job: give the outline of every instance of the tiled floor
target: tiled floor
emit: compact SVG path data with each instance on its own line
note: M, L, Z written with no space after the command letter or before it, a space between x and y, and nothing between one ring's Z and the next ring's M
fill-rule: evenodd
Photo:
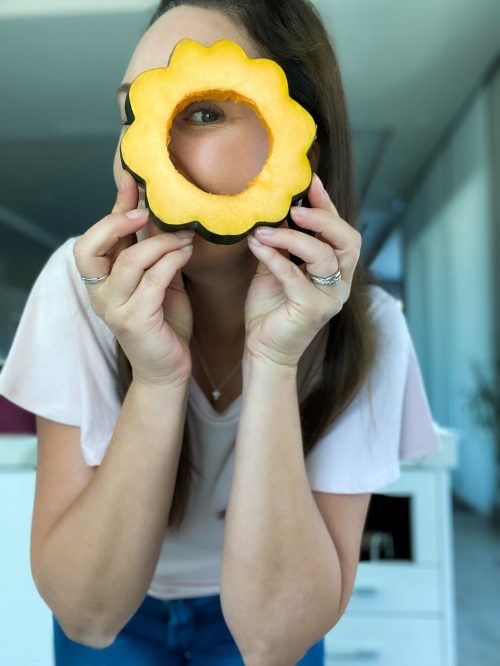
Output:
M500 528L494 529L489 520L471 511L454 500L453 513L456 589L458 666L500 666Z

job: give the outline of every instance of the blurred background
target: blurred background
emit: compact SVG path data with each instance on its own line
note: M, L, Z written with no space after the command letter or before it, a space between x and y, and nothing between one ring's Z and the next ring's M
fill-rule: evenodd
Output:
M500 428L500 334L498 257L500 244L500 1L494 0L314 0L330 32L340 62L351 120L364 257L382 286L399 299L413 337L436 427L442 438L442 452L428 459L405 465L401 479L374 499L363 544L363 556L351 604L343 619L328 637L327 664L491 666L500 664ZM77 236L111 210L115 196L112 162L121 125L115 93L137 42L146 27L155 3L143 0L0 0L0 361L6 357L31 286L50 254L70 236ZM0 425L0 525L2 537L0 576L0 663L10 666L47 666L52 663L50 612L36 592L29 572L29 529L34 491L35 441L32 420L4 403ZM388 527L388 515L400 517Z

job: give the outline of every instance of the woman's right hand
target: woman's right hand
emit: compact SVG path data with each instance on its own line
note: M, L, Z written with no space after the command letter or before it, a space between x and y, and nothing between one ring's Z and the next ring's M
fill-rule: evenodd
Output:
M147 384L171 384L187 380L191 372L191 359L189 347L193 323L191 304L184 287L181 271L192 255L193 232L175 232L164 232L137 242L135 232L144 227L148 220L148 210L137 208L139 198L137 184L129 172L123 171L121 184L112 213L89 228L74 244L73 251L79 274L90 277L111 274L104 281L94 284L86 284L92 308L113 332L131 363L134 379Z

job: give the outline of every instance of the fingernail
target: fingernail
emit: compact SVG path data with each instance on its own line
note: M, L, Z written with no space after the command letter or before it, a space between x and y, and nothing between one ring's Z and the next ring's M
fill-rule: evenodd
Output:
M187 238L192 238L194 235L194 231L189 229L186 229L175 232L175 234L177 237L182 239Z
M292 206L290 210L291 215L294 217L302 218L306 218L309 214L310 209L307 208L302 206Z
M131 219L135 219L145 217L149 212L149 210L145 208L137 208L126 213L126 216Z
M260 235L270 235L275 233L275 228L267 226L260 226L254 231Z

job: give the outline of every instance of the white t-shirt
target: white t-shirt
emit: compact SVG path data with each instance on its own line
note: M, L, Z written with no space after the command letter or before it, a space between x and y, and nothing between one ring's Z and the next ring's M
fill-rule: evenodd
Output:
M110 441L121 406L115 389L116 357L113 333L92 309L86 289L79 277L72 250L76 237L71 237L51 255L32 288L0 378L0 394L27 410L55 421L80 427L82 455L88 466L100 465ZM376 364L370 376L370 388L365 384L347 409L307 456L305 463L311 490L334 493L361 493L379 490L400 476L399 460L423 456L437 450L439 446L413 345L404 316L394 298L378 286L369 286L371 313L381 334L381 346ZM220 593L219 585L224 523L217 514L227 506L234 461L233 447L241 405L241 394L222 414L215 411L195 380L191 376L187 414L195 464L203 473L203 479L195 475L185 522L179 533L167 531L156 570L148 594L161 599L188 598ZM310 346L311 358L321 358Z

